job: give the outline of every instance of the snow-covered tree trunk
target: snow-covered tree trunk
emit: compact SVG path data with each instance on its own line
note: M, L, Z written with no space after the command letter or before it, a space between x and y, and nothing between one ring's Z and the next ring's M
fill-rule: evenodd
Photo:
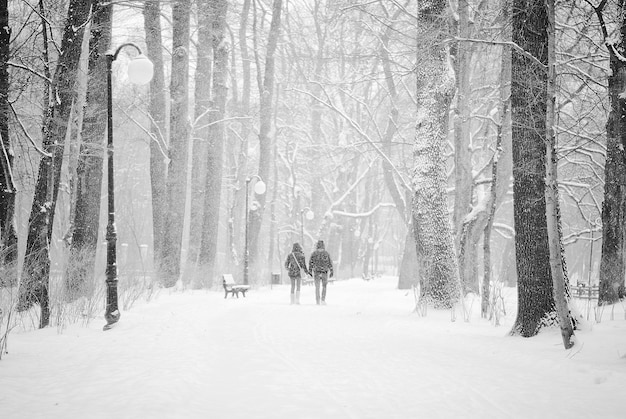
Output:
M169 163L166 183L167 187L167 199L163 241L161 245L162 253L160 260L160 282L167 287L174 286L179 278L180 274L181 252L186 199L189 124L188 117L188 93L189 87L188 83L190 24L190 0L178 0L173 3L172 10L173 27L172 44L172 65L170 87L170 120Z
M270 133L272 126L272 117L275 75L275 55L281 26L282 0L273 0L272 16L268 38L265 60L265 65L260 94L260 104L259 151L260 149L258 175L267 185L269 180L272 151L272 137ZM268 194L267 192L261 195L255 195L258 206L249 216L249 242L248 246L250 266L255 266L258 257L259 247L259 235L265 207L266 198Z
M239 25L238 42L240 50L242 74L242 82L241 99L238 109L238 116L245 118L241 122L241 127L239 133L239 145L236 157L237 164L233 188L233 201L230 208L229 229L229 254L231 258L237 265L241 265L244 245L244 235L243 231L245 227L243 221L245 217L245 183L248 173L248 147L249 139L252 128L252 121L250 117L251 73L251 61L248 46L247 33L250 10L250 0L243 1Z
M512 39L525 53L515 49L512 53L512 78L511 95L514 191L514 216L517 272L518 278L518 314L511 333L528 337L536 335L541 327L556 323L556 316L550 262L546 215L545 184L546 170L545 161L548 44L548 17L545 0L514 0L512 12Z
M76 171L77 178L75 215L65 284L68 299L73 299L92 292L99 228L105 135L107 120L107 71L106 52L110 48L112 21L112 4L98 0L93 3L93 16L90 30L87 91L82 128L80 149Z
M47 109L43 129L43 149L47 154L41 158L29 220L26 249L19 290L18 310L23 311L38 303L41 307L40 328L46 327L49 322L49 297L48 290L50 267L49 245L52 234L52 227L59 188L66 134L75 94L75 87L85 26L90 16L91 2L72 0L69 4L59 57L51 86L54 99Z
M205 187L203 225L202 223L202 237L199 258L199 262L207 271L208 280L212 280L214 271L217 252L223 165L224 135L224 122L218 122L224 118L225 113L227 94L228 49L225 41L226 23L226 15L229 4L224 0L217 0L212 2L212 13L214 17L211 34L213 50L214 62L212 87L213 97L209 119L208 143L206 165L207 171Z
M148 109L151 121L149 129L151 138L150 143L150 176L152 203L153 256L157 260L162 254L161 246L163 242L166 201L165 191L167 170L166 159L167 153L165 142L167 135L165 126L166 110L164 74L160 17L161 15L160 0L146 0L144 4L143 14L145 35L146 39L147 55L154 65L154 74L150 84L150 89ZM158 267L156 260L153 266Z
M437 308L451 308L459 298L459 276L451 222L448 213L446 190L445 162L443 153L448 131L448 114L454 90L454 78L452 73L447 48L441 44L448 35L445 30L447 22L446 10L447 2L443 0L434 0L420 4L418 25L421 29L418 38L421 48L418 48L417 84L418 116L415 141L412 179L415 191L412 206L412 211L417 252L420 268L421 291L427 302L432 304Z
M213 2L208 0L197 0L198 11L197 16L198 21L196 51L196 66L194 88L195 114L193 130L191 139L192 143L191 163L189 239L188 244L187 260L192 267L199 262L198 258L202 239L202 229L205 201L205 194L207 170L207 154L210 122L211 96L211 85L213 58L212 27L215 18ZM201 274L201 281L208 278Z
M620 16L619 36L615 42L611 42L604 21L602 8L597 8L596 12L600 21L605 41L609 51L610 74L608 78L608 89L610 110L606 128L607 132L604 197L602 208L602 226L603 230L601 259L599 277L599 292L598 305L613 304L625 295L624 283L626 274L625 252L626 228L626 99L623 93L626 88L626 23L626 2L619 0Z
M454 110L454 169L455 185L453 218L456 234L456 242L458 254L462 256L459 260L459 267L464 294L471 291L477 292L476 257L477 253L475 244L467 239L467 232L463 235L463 229L468 226L464 223L466 215L472 211L473 181L471 162L470 139L471 118L470 108L471 88L470 83L472 48L471 42L459 41L455 48L454 55L456 90L456 106ZM458 0L458 36L463 39L467 39L471 37L468 0ZM462 236L466 239L462 249L461 244Z
M567 350L574 345L572 338L574 334L572 321L570 317L568 298L568 279L562 242L560 211L557 171L556 138L555 130L556 120L555 114L556 92L556 63L555 40L555 13L554 0L547 0L546 4L548 15L548 66L546 124L546 184L545 195L547 215L547 226L551 272L553 280L553 292L564 346Z
M0 148L0 257L0 286L15 286L17 282L17 250L18 240L15 225L15 198L16 190L13 180L13 154L9 132L8 116L9 112L9 100L8 95L10 82L8 73L9 45L11 33L7 0L0 0Z
M483 279L481 295L481 317L488 317L490 305L491 277L492 270L491 251L491 234L498 202L508 191L511 174L511 118L510 105L511 83L511 47L503 44L502 51L500 78L500 102L498 106L498 112L500 119L497 129L496 143L492 165L492 178L489 201L486 206L487 216L484 227L483 236ZM502 7L502 13L505 30L503 36L505 42L511 40L510 19L510 8L511 0L504 0Z

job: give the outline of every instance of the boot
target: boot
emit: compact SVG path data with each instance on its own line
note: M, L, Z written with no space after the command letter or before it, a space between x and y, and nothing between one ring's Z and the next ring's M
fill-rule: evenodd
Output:
M295 297L293 293L291 294L290 295L290 303L292 306L295 302Z
M297 291L295 295L295 303L296 305L300 305L300 291Z

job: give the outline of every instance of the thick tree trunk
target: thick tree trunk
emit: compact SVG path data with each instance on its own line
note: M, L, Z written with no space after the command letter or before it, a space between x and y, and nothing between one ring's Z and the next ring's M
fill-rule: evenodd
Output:
M66 133L75 93L74 85L76 80L85 26L90 15L90 2L72 0L69 5L68 16L64 29L59 59L52 83L52 89L55 99L47 110L43 131L43 149L48 155L43 157L41 161L30 215L26 250L21 279L17 309L21 311L28 309L35 303L41 304L40 328L46 327L49 322L49 300L48 289L50 266L49 245L52 235L52 228L59 187Z
M0 287L17 285L17 265L18 241L14 218L16 190L13 179L13 154L9 132L9 126L8 122L9 108L8 95L10 82L8 73L9 45L11 33L7 0L0 0L0 148L0 269Z
M270 171L272 148L272 139L269 134L272 127L272 120L271 116L273 107L274 84L275 74L275 55L281 24L282 0L273 0L272 17L268 38L265 61L265 65L262 89L260 92L260 113L259 146L260 150L258 176L268 185ZM258 251L259 235L266 201L267 193L255 196L258 203L258 208L249 215L249 265L255 267L258 256Z
M626 272L625 254L626 204L626 99L622 96L626 86L626 64L614 53L612 48L616 48L623 56L626 50L626 18L623 0L620 5L622 9L619 44L609 47L611 72L608 78L608 87L610 110L607 125L607 147L605 169L605 178L604 199L602 207L602 220L603 236L599 278L599 305L612 304L616 302L625 295L624 283Z
M169 163L166 183L167 199L164 229L164 239L161 245L162 253L160 260L160 281L163 286L170 287L175 285L180 276L180 269L186 198L189 126L188 121L188 95L189 86L188 82L190 25L190 0L177 0L172 5L173 24L172 47L172 64L170 88L170 120Z
M530 54L533 58L514 50L512 54L512 82L511 93L514 193L514 216L517 272L518 278L518 314L511 333L528 337L536 335L543 326L555 324L556 318L547 228L545 191L546 125L548 42L548 16L544 0L513 0L512 41Z
M88 75L86 103L84 112L79 156L76 171L77 177L75 217L65 284L67 299L72 300L82 295L89 295L93 290L94 269L98 241L104 149L104 143L107 120L106 97L107 87L107 66L105 54L110 46L112 22L112 4L97 0L93 5L93 19L91 25L91 37L89 41Z
M164 146L167 135L165 123L166 111L164 72L160 17L161 13L160 6L160 0L147 0L144 4L143 14L144 18L144 28L146 36L147 55L154 65L154 74L150 84L150 92L148 108L151 121L149 129L151 138L150 143L150 175L152 202L153 241L153 256L155 260L154 266L158 268L158 259L162 254L161 246L164 240L164 231L166 200L165 192L167 169L166 161L167 151Z
M199 262L207 273L209 281L213 280L216 260L218 239L223 166L224 142L224 122L219 122L225 115L227 91L228 50L224 41L226 28L226 18L228 3L224 0L215 0L212 5L214 17L211 32L214 57L213 82L213 99L209 118L208 147L206 157L207 174L206 178L204 202L204 212L202 228L202 238L199 257Z
M199 262L198 258L202 239L203 227L202 229L205 201L205 190L207 179L207 155L210 125L211 93L211 83L213 59L212 26L215 19L215 7L210 0L198 0L197 56L195 79L194 109L195 115L195 124L193 128L191 164L191 189L188 254L187 259L190 265L194 266ZM206 275L201 274L202 278L206 278Z
M412 206L413 219L421 285L421 291L427 303L433 304L435 308L452 308L459 298L459 274L452 229L447 207L445 164L443 153L448 131L448 113L454 90L454 80L450 76L446 51L439 42L446 37L443 20L447 4L444 0L430 2L428 9L419 10L420 15L419 19L423 32L417 36L429 43L424 49L417 75L417 93L419 110L414 151L414 163L413 182L415 189ZM434 39L432 33L437 33Z

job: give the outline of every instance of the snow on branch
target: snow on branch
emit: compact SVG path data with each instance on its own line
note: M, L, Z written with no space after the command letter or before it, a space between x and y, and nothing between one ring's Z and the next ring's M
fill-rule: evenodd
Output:
M368 211L356 213L352 212L340 211L333 211L333 214L353 218L366 218L372 215L379 209L385 207L389 207L394 208L397 206L393 203L380 203Z
M496 45L509 46L540 66L543 70L547 72L548 66L543 63L538 59L530 53L525 50L520 46L516 43L511 41L496 41L479 39L473 38L468 38L454 37L448 42L457 41L461 41L479 43L492 45Z
M313 82L320 87L325 94L327 99L326 101L316 96L309 92L299 89L293 89L294 91L308 96L319 103L338 114L355 130L357 134L369 144L392 168L401 181L401 184L406 190L411 191L412 189L408 183L403 177L402 175L389 158L369 136L358 123L335 105L321 83Z

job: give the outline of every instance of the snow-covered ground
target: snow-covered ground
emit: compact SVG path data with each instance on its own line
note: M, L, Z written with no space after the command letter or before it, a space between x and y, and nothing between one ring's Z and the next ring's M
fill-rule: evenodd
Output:
M396 279L383 277L367 282L357 278L328 285L328 306L315 306L313 287L303 287L301 306L290 306L287 285L250 290L247 298L224 298L220 291L162 291L157 298L122 313L120 324L105 333L101 316L86 325L71 325L60 333L56 327L27 332L13 331L9 337L8 352L0 362L0 418L349 418L626 418L626 323L623 305L617 305L612 319L609 311L604 312L600 323L591 321L577 335L576 347L564 351L558 330L549 330L532 339L507 336L516 314L511 307L499 328L480 318L478 300L471 307L471 321L465 322L459 312L456 322L450 322L450 313L430 311L425 318L412 313L413 294L395 289ZM508 289L505 302L514 306L514 291Z

